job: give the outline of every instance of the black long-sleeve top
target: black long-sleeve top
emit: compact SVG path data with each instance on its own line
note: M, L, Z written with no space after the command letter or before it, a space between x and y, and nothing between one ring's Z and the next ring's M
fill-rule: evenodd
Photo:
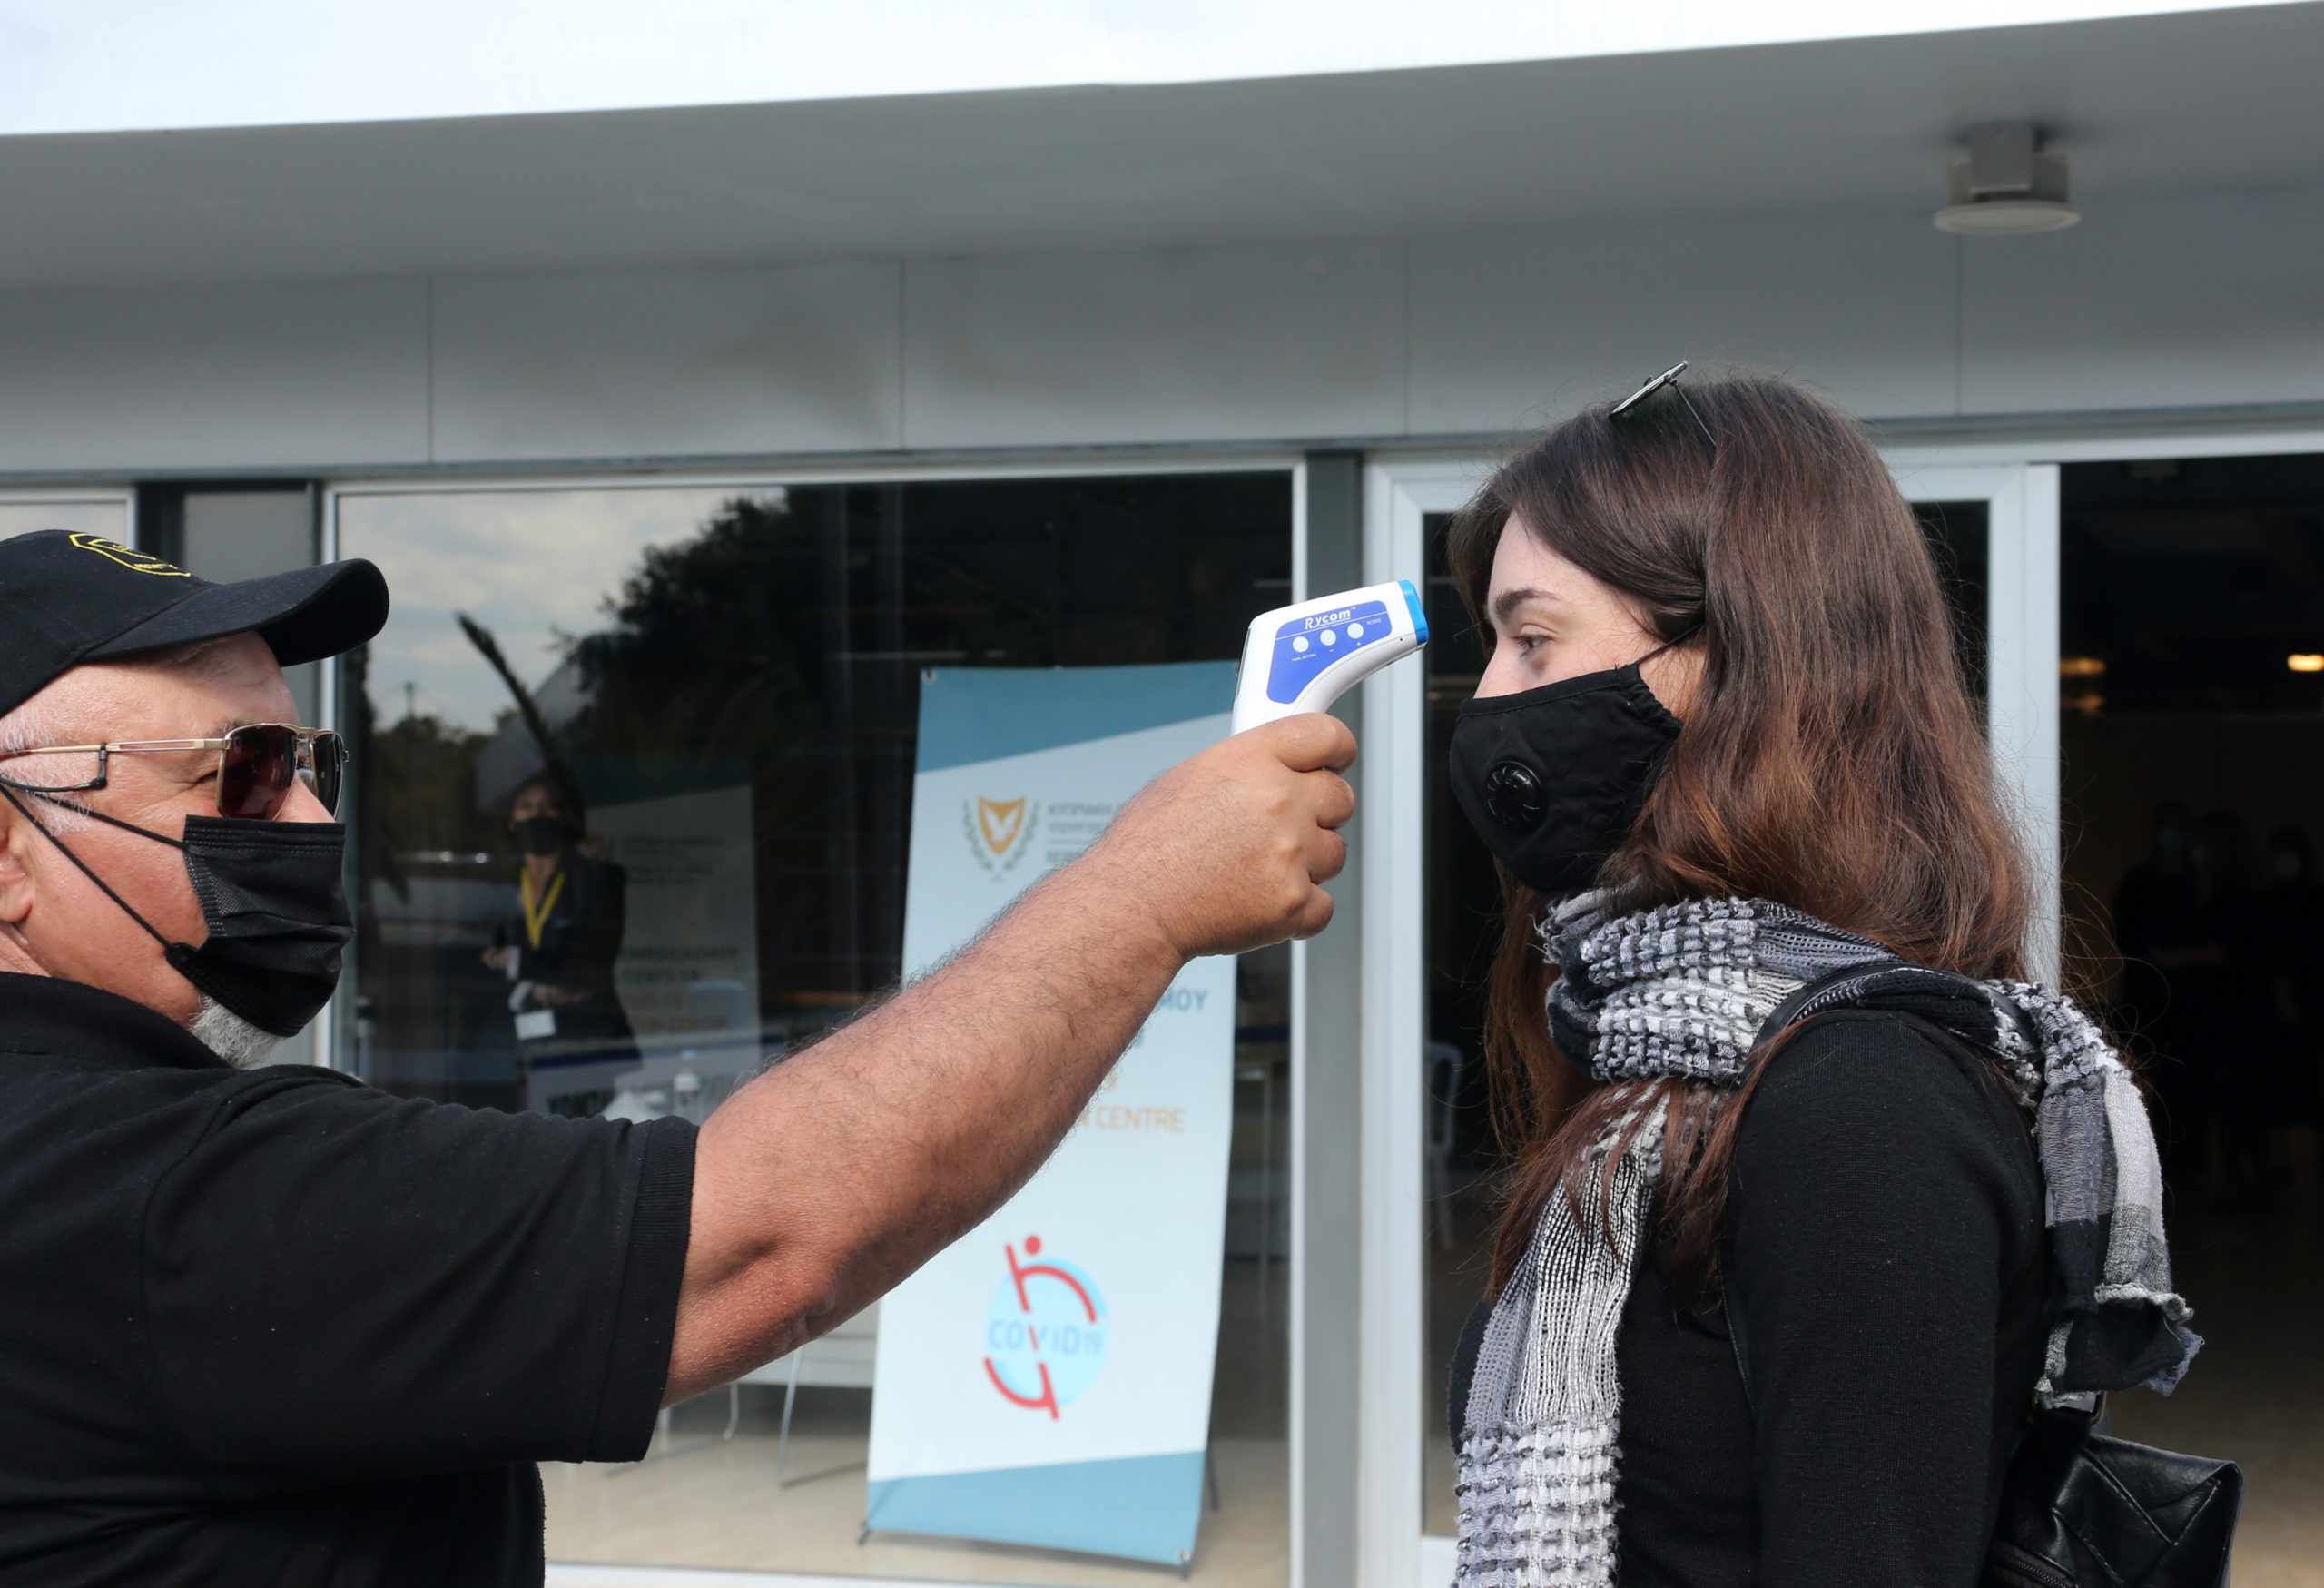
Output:
M1846 1011L1822 1016L1770 1062L1740 1124L1730 1187L1726 1272L1747 1322L1753 1392L1748 1401L1721 1306L1691 1297L1650 1256L1639 1265L1619 1336L1621 1457L1617 1483L1621 1588L1974 1588L2009 1459L2041 1366L2046 1274L2041 1180L2025 1118L1989 1063L1929 1023L1895 1012ZM1485 1311L1472 1317L1454 1370L1450 1409L1456 1448Z

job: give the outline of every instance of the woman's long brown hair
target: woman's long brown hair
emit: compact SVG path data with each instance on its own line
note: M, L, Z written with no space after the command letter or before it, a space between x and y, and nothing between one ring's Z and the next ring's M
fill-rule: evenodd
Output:
M1598 876L1630 908L1725 895L1777 901L1879 942L1906 959L1982 978L2019 975L2029 908L2024 859L1997 801L1993 767L1955 651L1950 612L1925 538L1878 454L1856 424L1790 380L1739 375L1688 385L1685 399L1660 393L1619 421L1594 408L1556 428L1502 468L1455 519L1448 547L1454 580L1482 625L1495 549L1512 518L1567 560L1636 601L1655 637L1700 648L1700 684L1660 775L1626 840ZM1660 1090L1669 1102L1659 1237L1674 1268L1700 1283L1711 1274L1734 1146L1751 1084L1731 1097L1665 1080L1596 1087L1551 1046L1542 1003L1551 972L1535 937L1546 901L1512 884L1489 991L1486 1052L1498 1127L1518 1161L1495 1246L1494 1290L1512 1273L1551 1194L1581 1197L1590 1146L1639 1100Z

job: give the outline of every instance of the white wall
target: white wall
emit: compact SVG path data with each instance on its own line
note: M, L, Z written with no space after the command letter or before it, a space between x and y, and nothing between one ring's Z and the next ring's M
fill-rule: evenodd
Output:
M905 439L915 449L1400 433L1403 426L1403 246L1392 241L913 262L906 269Z
M2194 196L2094 211L2082 227L2049 237L1961 241L1935 232L1923 214L1152 251L571 277L0 293L0 478L281 469L337 476L377 468L1166 442L1288 442L1503 433L1684 357L1791 370L1874 418L2324 402L2324 192Z
M1965 317L1964 395L1966 410L2000 412L2314 401L2324 397L2324 193L2196 195L2156 203L2127 213L2093 212L2082 225L2049 239L2056 251L1969 250Z
M887 449L901 445L901 267L878 262L783 269L438 281L433 288L431 454L442 460Z
M1623 391L1681 358L1790 370L1823 386L1860 413L1885 415L1953 412L1958 240L1939 232L1921 215L1862 220L1644 227L1578 234L1544 232L1423 241L1413 247L1409 382L1412 431L1493 431L1538 425L1558 409ZM1999 244L2022 248L2037 240L2013 239Z
M300 467L327 459L391 464L426 461L428 345L425 283L409 281L288 286L207 286L118 291L58 290L0 293L0 470L95 471Z

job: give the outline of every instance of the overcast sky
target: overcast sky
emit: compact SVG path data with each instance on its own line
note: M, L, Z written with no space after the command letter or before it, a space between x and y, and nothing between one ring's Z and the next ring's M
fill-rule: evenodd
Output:
M0 134L401 119L849 97L1114 83L1181 82L1577 56L1958 29L2229 7L2244 0L0 0Z

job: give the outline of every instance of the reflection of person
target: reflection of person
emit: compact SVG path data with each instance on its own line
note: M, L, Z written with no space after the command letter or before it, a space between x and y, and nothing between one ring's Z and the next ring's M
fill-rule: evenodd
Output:
M1001 1204L1050 1152L1187 962L1320 931L1344 850L1353 737L1330 717L1300 716L1230 738L1156 780L1080 858L1050 875L942 967L736 1092L705 1124L554 1119L393 1098L321 1068L251 1068L329 997L348 929L341 833L319 797L337 777L336 743L281 726L294 709L280 667L364 644L387 619L385 583L362 562L216 587L107 542L38 533L0 544L0 1579L281 1584L540 1583L544 1570L540 1460L635 1460L663 1406L722 1384L852 1316Z
M2192 810L2180 802L2165 802L2153 814L2149 857L2131 869L2118 888L2113 909L2113 938L2122 962L2122 1021L2152 1050L2146 1071L2160 1105L2164 1168L2175 1179L2201 1174L2208 1158L2209 1090L2206 1076L2212 1038L2204 1018L2211 973L2224 957L2220 945L2209 937L2195 866L2196 827Z
M2032 893L1955 659L1947 607L1927 546L1880 458L1856 426L1787 380L1737 377L1585 411L1502 467L1460 518L1449 541L1453 573L1492 649L1451 741L1451 782L1464 813L1515 885L1494 978L1488 1052L1508 1115L1524 1127L1495 1256L1492 1298L1464 1329L1448 1408L1460 1462L1462 1581L1590 1583L1832 1583L1900 1588L1978 1581L2004 1472L2037 1394L2174 1381L2194 1346L2162 1262L2153 1148L2131 1074L2062 995L2021 981ZM2116 1247L2062 1232L2053 1263L2043 1208L2093 1206L2110 1195ZM2045 1129L2071 1150L2044 1150L2027 1127L2036 1102Z
M598 1061L635 1052L631 1026L616 992L614 972L624 938L625 875L620 865L589 857L578 847L582 833L546 775L527 781L510 803L509 829L522 853L518 911L498 927L483 960L516 984L510 1000L521 1050L529 1062L579 1054Z

